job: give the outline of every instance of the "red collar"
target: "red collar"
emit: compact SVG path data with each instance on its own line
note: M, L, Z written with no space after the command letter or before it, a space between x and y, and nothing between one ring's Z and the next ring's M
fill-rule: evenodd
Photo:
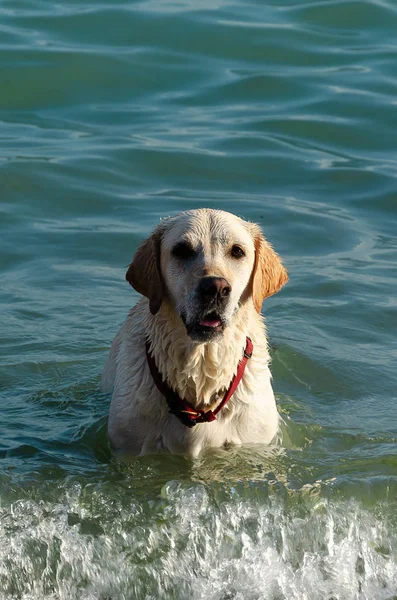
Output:
M250 338L246 336L246 346L243 355L238 364L236 373L232 379L229 387L224 397L218 406L213 410L195 409L189 402L182 398L173 390L168 385L163 379L157 368L155 361L149 350L149 342L146 342L146 354L147 360L151 374L156 385L159 390L166 399L170 413L175 415L185 426L192 427L199 423L210 422L216 420L216 416L231 398L243 376L248 359L251 358L253 350L253 344Z

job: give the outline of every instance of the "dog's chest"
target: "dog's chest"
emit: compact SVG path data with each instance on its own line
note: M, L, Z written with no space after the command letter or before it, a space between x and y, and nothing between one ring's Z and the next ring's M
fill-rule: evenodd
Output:
M176 390L180 397L185 399L196 408L211 408L219 403L225 394L235 373L240 356L235 355L234 351L232 359L227 360L225 356L227 352L224 353L224 360L221 360L219 354L211 357L210 353L197 352L198 356L193 354L187 357L181 357L179 363L180 369L171 368L167 378L169 385Z

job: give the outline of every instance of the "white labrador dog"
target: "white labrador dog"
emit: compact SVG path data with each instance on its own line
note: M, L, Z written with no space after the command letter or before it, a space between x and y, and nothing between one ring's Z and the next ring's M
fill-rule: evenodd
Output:
M112 446L122 451L143 454L164 450L196 456L205 448L248 443L271 443L278 431L279 419L272 387L266 329L260 312L263 300L278 291L288 280L288 275L278 256L263 236L259 227L227 212L209 209L197 209L163 220L150 237L140 245L127 272L126 278L135 290L144 296L132 309L113 342L101 381L101 391L113 392L110 409L108 432Z

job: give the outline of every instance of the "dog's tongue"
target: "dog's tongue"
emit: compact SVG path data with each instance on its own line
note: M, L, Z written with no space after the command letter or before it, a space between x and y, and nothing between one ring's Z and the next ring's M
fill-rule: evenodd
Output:
M217 327L221 325L221 321L218 319L204 319L200 321L200 325L208 327Z

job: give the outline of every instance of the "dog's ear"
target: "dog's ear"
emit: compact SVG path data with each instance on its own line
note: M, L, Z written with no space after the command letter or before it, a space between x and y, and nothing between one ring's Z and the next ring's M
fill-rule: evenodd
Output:
M160 309L162 302L164 290L164 282L161 274L160 257L162 231L159 226L149 238L141 243L136 252L126 274L126 279L135 290L149 299L149 307L152 314L156 314Z
M259 228L255 232L254 240L255 244L255 260L252 283L253 299L256 310L260 313L262 305L264 299L278 292L288 281L288 275L287 271L282 264L280 258L263 236Z

